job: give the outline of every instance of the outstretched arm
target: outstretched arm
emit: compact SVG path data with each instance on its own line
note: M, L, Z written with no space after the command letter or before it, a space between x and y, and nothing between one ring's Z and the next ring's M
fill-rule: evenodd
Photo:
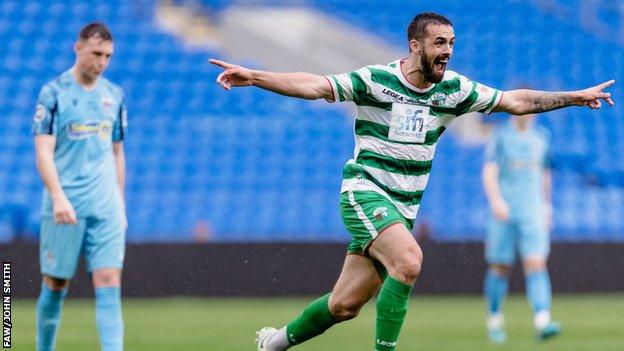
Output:
M544 112L558 109L569 106L587 106L591 109L600 109L602 100L606 101L609 105L613 106L614 102L611 98L611 94L602 91L615 83L614 79L583 90L564 92L550 92L524 89L505 91L498 106L492 112L507 112L514 115L519 115Z
M247 69L247 68L210 58L209 62L223 68L225 70L217 76L217 83L227 90L239 86L255 86L283 95L313 100L323 98L329 101L334 101L332 89L328 80L323 76L303 72L293 73L279 73Z

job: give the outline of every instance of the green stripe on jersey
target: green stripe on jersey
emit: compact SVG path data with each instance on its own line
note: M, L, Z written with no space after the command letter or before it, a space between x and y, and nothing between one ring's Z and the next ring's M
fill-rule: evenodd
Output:
M490 101L487 105L487 106L478 111L478 112L485 113L494 103L499 93L498 89L497 91L496 89L495 93Z
M364 98L358 100L357 102L354 100L357 106L361 106L372 107L381 109L385 111L391 111L392 109L392 103L390 102L382 102L378 101L371 96L366 95L362 97Z
M353 102L359 105L361 100L368 97L366 85L363 79L358 72L352 72L348 74L348 75L351 80L353 89L353 99L352 97Z
M474 82L472 82L472 87L470 92L467 98L463 101L457 105L455 114L458 116L464 114L469 111L473 104L477 101L478 95L478 94L475 89L476 89L477 84Z
M337 88L338 94L338 101L345 101L345 98L343 89L336 78L333 76L330 77L334 80L334 82Z
M360 165L351 163L348 163L343 170L343 179L362 178L370 181L376 185L389 195L394 200L402 203L408 206L419 205L421 201L424 191L420 191L410 192L398 190L394 190L378 181Z
M356 119L355 124L355 134L361 136L372 136L388 142L404 144L411 144L432 145L436 143L446 128L442 126L434 130L427 131L424 143L418 143L400 142L388 139L389 131L389 127L386 125L364 120Z
M432 165L432 160L426 161L417 161L401 159L397 159L387 156L379 154L369 150L360 150L355 161L360 164L380 169L388 172L412 176L418 176L430 173Z

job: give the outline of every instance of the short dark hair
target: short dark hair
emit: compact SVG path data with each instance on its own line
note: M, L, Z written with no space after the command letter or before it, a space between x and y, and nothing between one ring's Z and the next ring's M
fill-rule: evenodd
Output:
M408 43L413 39L420 41L425 35L427 26L432 24L453 26L451 21L446 17L442 15L436 13L430 12L424 12L426 13L421 13L415 16L410 23L407 30L407 35Z
M100 38L105 41L113 41L112 34L106 24L99 22L93 22L88 24L81 29L79 33L79 40L85 41L92 37L96 37Z

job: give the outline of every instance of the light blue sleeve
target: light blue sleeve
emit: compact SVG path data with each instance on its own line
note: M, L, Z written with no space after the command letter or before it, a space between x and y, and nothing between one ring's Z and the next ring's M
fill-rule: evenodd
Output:
M490 137L486 146L485 151L485 162L487 163L491 162L496 163L500 165L502 160L502 153L500 149L500 136L498 132L494 131Z
M54 135L56 136L57 130L57 124L58 120L57 115L58 112L56 95L53 90L49 85L45 85L41 90L38 97L32 126L32 133L35 135L43 134Z
M123 141L127 132L128 121L127 120L127 108L125 103L125 99L122 99L120 105L117 117L114 123L113 130L112 140L115 142Z

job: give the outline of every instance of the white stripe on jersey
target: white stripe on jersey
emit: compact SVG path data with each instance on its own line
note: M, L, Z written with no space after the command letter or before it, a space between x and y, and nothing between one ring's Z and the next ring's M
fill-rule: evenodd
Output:
M415 144L405 144L388 142L372 136L356 136L355 138L357 147L361 150L363 149L372 151L382 155L391 157L400 160L427 161L432 160L436 149L436 144L431 145Z
M418 176L411 176L393 173L369 166L362 166L370 175L383 184L396 184L391 188L394 190L409 192L423 191L427 185L429 174Z

